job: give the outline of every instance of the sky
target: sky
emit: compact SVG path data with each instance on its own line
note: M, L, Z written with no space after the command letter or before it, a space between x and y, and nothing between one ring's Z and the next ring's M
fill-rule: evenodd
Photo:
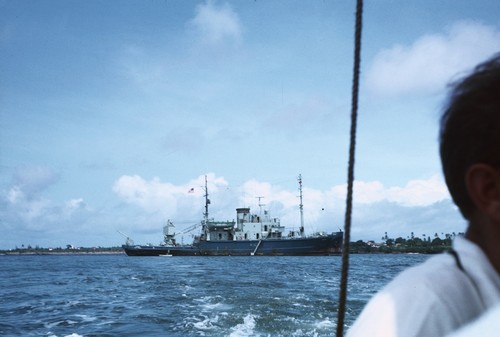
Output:
M44 0L1 0L0 5L0 250L18 247L119 246L126 240L118 230L138 243L161 243L163 226L169 218L180 232L202 220L205 175L211 200L210 216L218 220L234 220L237 207L250 207L258 213L260 204L289 228L298 228L300 221L297 175L302 174L306 233L333 232L344 226L354 41L355 1L323 0L299 1L250 1L112 0L108 1ZM392 238L463 232L467 225L452 202L443 181L438 152L438 123L449 85L500 49L500 2L495 0L391 1L365 1L361 58L361 70L352 231L351 240L380 240L385 233ZM193 231L182 236L183 243L191 241Z

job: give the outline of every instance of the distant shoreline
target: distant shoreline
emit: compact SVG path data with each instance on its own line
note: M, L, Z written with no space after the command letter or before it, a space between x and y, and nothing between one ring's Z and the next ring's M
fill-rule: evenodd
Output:
M45 251L41 252L25 251L0 251L0 256L24 256L47 255L59 255L57 256L66 255L120 255L126 255L123 250L115 250L111 251ZM378 251L368 252L363 252L351 251L350 255L412 255L432 255L441 253L446 250L441 251L427 252L416 252L394 251L390 251L382 252ZM339 256L342 254L334 254Z
M384 244L370 245L362 241L350 242L350 254L391 254L395 255L400 254L424 254L429 255L442 253L451 249L451 243L438 245L420 245L416 246L404 244L396 244L388 245ZM53 248L35 248L29 247L27 248L20 248L5 250L0 250L0 256L7 256L59 255L126 255L122 247L105 247Z
M25 250L27 251L19 250L0 250L0 256L20 256L31 255L29 256L38 255L123 255L126 253L122 249L102 250L97 249L95 250L51 250L53 251L45 250Z

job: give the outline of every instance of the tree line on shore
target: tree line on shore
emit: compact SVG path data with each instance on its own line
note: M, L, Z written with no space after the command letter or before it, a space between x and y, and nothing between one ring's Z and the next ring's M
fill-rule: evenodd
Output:
M437 232L433 236L424 234L420 237L415 236L414 231L406 238L401 237L391 238L385 231L385 235L381 239L381 243L375 243L375 241L369 241L365 242L361 240L350 243L350 253L413 253L432 254L439 253L451 249L453 239L457 236L463 236L465 233L441 233L441 237Z
M21 244L21 247L16 246L15 249L0 250L0 254L8 255L27 254L37 255L58 254L97 254L122 253L123 249L120 247L75 247L67 244L65 248L60 247L54 248L45 248L38 246L33 247L30 245L25 246Z

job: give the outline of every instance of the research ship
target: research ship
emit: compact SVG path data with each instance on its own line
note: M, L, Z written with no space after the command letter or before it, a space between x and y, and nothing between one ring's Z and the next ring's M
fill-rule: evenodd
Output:
M158 246L150 245L135 245L128 237L126 244L122 246L127 256L280 256L335 255L341 253L343 241L343 232L323 233L318 233L309 236L305 236L302 195L302 179L300 175L298 179L300 195L300 227L298 231L290 231L285 234L285 227L281 225L279 218L273 218L267 210L262 210L262 206L259 201L259 214L253 214L248 207L236 208L236 221L217 221L210 219L208 210L210 202L208 195L207 180L205 176L205 210L202 221L193 227L201 226L201 233L194 237L193 243L188 245L178 244L175 239L175 227L169 219L163 229L164 235L164 243Z

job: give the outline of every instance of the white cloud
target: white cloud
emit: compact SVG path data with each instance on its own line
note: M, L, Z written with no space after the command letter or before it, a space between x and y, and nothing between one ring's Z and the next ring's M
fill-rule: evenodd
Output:
M427 180L411 180L403 187L392 187L387 190L387 199L405 206L427 206L440 201L451 198L450 197L445 183L436 175Z
M297 193L293 193L285 190L278 186L273 186L272 184L265 182L260 182L254 179L252 179L244 183L242 187L243 195L240 199L244 204L249 205L257 205L258 201L257 202L258 198L262 198L260 202L264 204L269 202L278 201L287 207L293 204L297 204L296 197Z
M196 8L196 16L190 21L190 25L194 28L199 35L203 43L210 45L216 45L226 41L239 43L241 40L241 25L238 16L227 3L224 4L218 8L212 1L207 1L206 3L198 5Z
M353 194L354 202L361 204L368 204L382 201L385 197L385 189L382 183L378 182L379 181L371 182L355 181L353 188ZM344 185L339 185L332 188L332 192L335 199L345 200L347 191L347 184L342 184Z
M450 199L446 199L426 206L414 207L409 207L394 203L382 202L371 204L358 204L354 206L353 216L352 231L351 237L355 240L361 239L366 240L370 239L379 241L386 231L391 238L410 236L412 232L420 238L423 234L432 236L436 233L453 233L464 232L467 225L465 220L461 216L459 212Z
M418 39L411 46L396 45L391 48L380 51L375 57L366 74L366 83L369 89L377 94L386 95L395 95L413 92L436 92L443 89L450 80L461 73L468 70L500 49L500 31L494 27L488 26L475 22L462 21L454 24L443 33L426 35Z
M121 199L130 204L138 206L148 213L158 213L162 217L167 217L173 219L199 219L201 216L201 210L205 203L201 199L204 195L204 175L181 185L176 185L166 182L162 182L157 176L150 181L148 181L137 175L130 176L124 175L117 180L113 186L113 190ZM209 193L214 194L221 190L227 189L227 183L223 177L217 177L211 172L207 177Z
M426 180L411 180L403 187L397 186L385 187L380 181L367 182L359 181L355 181L353 186L354 202L358 204L371 204L385 201L409 207L427 206L450 198L446 185L437 175L435 175ZM335 199L345 200L347 185L344 184L333 187L331 191Z
M7 200L12 204L16 204L19 201L23 199L24 199L24 194L19 187L20 186L14 186L10 188L6 195Z
M5 190L0 192L0 219L2 219L1 227L12 229L20 233L28 232L49 233L55 233L63 230L66 225L70 224L69 228L73 230L78 230L80 225L84 224L93 214L93 210L88 206L82 198L77 198L69 200L60 204L53 201L46 197L47 190L59 181L59 175L51 169L47 167L35 166L30 166L17 169L14 173L11 185Z
M172 211L176 209L176 199L175 197L180 191L179 187L176 187L171 184L167 184L163 183L156 177L152 180L148 182L139 176L136 175L132 176L124 176L120 177L113 187L113 191L128 203L137 205L149 212L154 212L162 210Z
M87 208L87 204L84 202L83 198L75 198L77 199L72 199L70 200L65 203L66 207L66 209L70 211L82 209L86 209Z
M22 196L28 199L36 197L41 193L59 180L59 174L47 167L41 166L29 166L18 168L14 173L12 186L9 193L11 198L17 199Z

